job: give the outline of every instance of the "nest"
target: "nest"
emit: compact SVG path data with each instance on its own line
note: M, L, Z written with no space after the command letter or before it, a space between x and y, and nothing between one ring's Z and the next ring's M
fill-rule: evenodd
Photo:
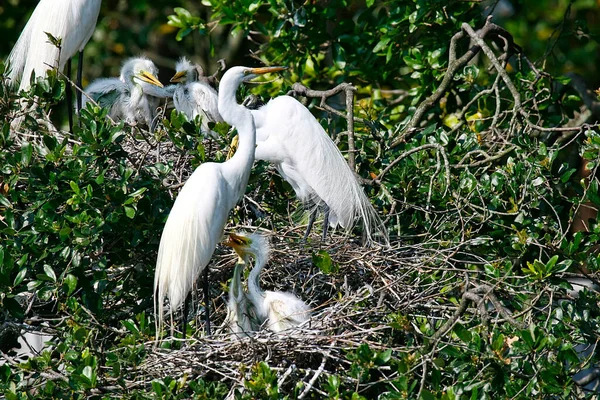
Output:
M321 376L344 375L351 364L344 355L366 343L372 351L391 350L395 352L408 352L404 338L413 329L407 324L405 332L399 332L390 325L389 313L400 315L414 311L427 302L432 293L438 293L439 288L415 285L415 277L422 268L425 260L434 254L424 248L397 245L392 248L364 247L354 240L336 235L321 247L333 260L330 272L325 273L313 261L314 248L297 240L299 234L293 230L283 235L271 235L273 253L262 274L262 285L267 290L292 291L312 307L312 317L308 324L278 334L263 329L246 338L239 338L222 327L213 336L204 336L201 328L189 340L169 339L182 342L179 350L167 350L156 346L156 342L146 343L148 355L136 375L144 382L131 381L132 386L147 385L149 380L163 378L169 376L181 380L203 378L224 382L234 390L241 388L243 380L249 378L253 366L262 361L278 374L279 389L284 393L302 383L302 398L312 391L325 396L315 383ZM220 260L210 271L211 281L225 282L232 273L236 258L229 252L230 256L216 254L214 258ZM226 315L225 294L212 303L216 308L212 315L213 320L222 324ZM385 379L393 379L397 373L383 369Z

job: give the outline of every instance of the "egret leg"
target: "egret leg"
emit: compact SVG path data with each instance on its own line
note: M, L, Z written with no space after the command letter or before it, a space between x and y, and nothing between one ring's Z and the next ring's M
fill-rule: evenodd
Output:
M184 306L182 312L181 326L182 332L182 338L185 339L186 337L186 330L187 318L189 309L190 299L190 295L189 293L184 302Z
M83 51L82 49L79 53L78 63L77 80L77 108L78 114L80 113L82 106L82 80L83 58Z
M306 232L305 232L304 236L302 240L305 243L311 231L314 223L315 222L318 210L318 207L315 207L315 208L311 214L310 214Z
M323 230L322 239L325 240L327 236L329 225L329 218L330 210L329 206L325 204L325 206L323 208L324 215Z
M73 134L73 98L72 89L71 85L67 84L66 87L66 98L68 110L69 129L71 134ZM68 59L66 67L67 68L66 75L70 80L71 74L71 59Z
M207 265L204 270L203 277L204 300L205 304L205 309L206 331L206 335L209 336L211 335L210 318L210 310L209 306L210 302L209 294L208 267Z

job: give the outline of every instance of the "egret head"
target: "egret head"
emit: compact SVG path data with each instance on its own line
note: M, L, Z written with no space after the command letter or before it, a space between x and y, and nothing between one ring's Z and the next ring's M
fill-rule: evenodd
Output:
M181 57L177 63L175 67L176 73L170 80L171 83L178 83L185 84L191 82L197 81L201 75L203 77L204 72L201 66L192 64L186 57Z
M253 68L240 66L236 66L231 68L226 71L221 80L221 84L222 83L229 80L237 86L243 82L247 82L250 81L257 76L268 73L281 71L287 69L287 67L265 67Z
M266 236L259 233L253 233L249 234L244 232L240 232L236 233L230 233L228 239L223 243L226 245L233 248L236 252L241 260L247 261L248 257L252 256L258 259L265 260L267 259L270 252L270 246L268 238Z
M158 69L152 61L144 57L135 57L137 58L132 58L125 62L122 68L120 79L124 82L132 82L140 84L148 83L162 88L163 84L159 80L156 75L158 74Z

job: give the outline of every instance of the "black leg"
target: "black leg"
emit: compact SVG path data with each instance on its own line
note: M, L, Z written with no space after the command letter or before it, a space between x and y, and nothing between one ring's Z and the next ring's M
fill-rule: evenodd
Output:
M204 272L203 282L204 296L205 309L206 331L206 335L209 336L211 335L210 318L210 308L209 306L210 302L209 291L208 270L208 266L206 266Z
M82 106L82 80L83 58L83 50L79 52L78 64L77 79L77 109L78 113L80 113Z
M185 339L186 337L186 332L187 318L189 310L190 299L190 295L189 293L184 302L184 306L182 312L181 324L182 338Z
M310 214L306 232L305 232L304 236L302 240L305 243L312 229L314 222L315 222L318 211L318 207L315 207L315 208L311 214Z
M322 239L325 240L327 236L329 225L329 218L330 208L325 204L323 208L324 213L323 232Z
M72 88L70 84L66 84L66 98L68 110L69 128L71 134L73 134L73 99ZM66 74L69 79L71 78L71 59L69 59L66 66L67 68Z

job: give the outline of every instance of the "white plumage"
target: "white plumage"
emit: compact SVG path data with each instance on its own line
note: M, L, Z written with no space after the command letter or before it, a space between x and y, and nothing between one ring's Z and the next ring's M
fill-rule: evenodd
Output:
M128 60L123 64L119 78L101 78L94 81L85 89L85 93L101 107L109 108L109 116L115 120L124 120L131 124L144 123L153 131L156 121L157 109L162 98L170 97L173 89L165 88L157 77L158 69L151 60L144 57L136 57ZM84 96L83 108L89 100Z
M233 276L230 283L227 307L226 325L228 326L230 331L240 337L248 336L250 332L256 331L259 327L255 309L241 283L241 273L245 266L244 260L239 259L235 266Z
M155 311L157 315L157 336L162 326L164 297L169 298L171 312L175 311L184 301L194 282L207 265L221 236L230 211L244 194L254 159L255 135L254 121L249 111L236 103L236 90L241 83L257 74L279 71L280 67L255 68L233 67L226 72L222 79L221 90L218 100L218 109L224 120L237 128L240 139L238 149L232 158L223 163L204 163L197 168L185 184L176 199L163 231L159 248L155 277Z
M269 291L262 291L260 284L260 274L270 255L270 247L268 239L263 235L256 233L248 235L237 233L230 235L229 241L239 256L247 265L251 256L255 258L255 264L248 277L248 291L250 300L254 306L258 318L268 329L274 332L280 332L300 325L310 319L310 307L291 292Z
M204 136L209 135L215 138L218 136L216 132L212 131L209 126L209 122L224 122L218 110L218 92L206 82L198 80L202 74L202 68L198 65L192 65L188 58L182 57L176 65L176 73L170 82L178 83L173 96L173 100L175 109L184 114L190 120L195 120L198 116L201 120L201 132Z
M347 162L335 144L309 110L295 99L289 96L281 96L271 100L264 106L257 110L252 111L256 126L257 145L255 155L255 159L268 161L274 164L284 179L290 183L299 199L309 205L329 208L329 223L332 228L338 225L349 231L357 221L362 221L367 242L377 241L387 244L388 240L386 229Z
M101 0L40 0L8 58L11 70L8 76L12 85L16 85L20 81L19 90L27 90L30 86L30 76L33 71L38 78L45 76L46 71L54 67L62 71L67 61L77 53L82 50L93 34L101 6ZM48 42L48 38L45 31L62 40L61 49Z
M378 242L387 245L388 239L386 228L373 207L356 177L338 148L308 109L295 99L289 96L279 96L257 110L251 110L256 126L256 145L255 159L272 162L284 179L290 183L299 199L314 212L317 207L329 209L329 225L334 228L338 225L349 231L358 221L362 222L367 243ZM207 96L187 96L185 99L186 109L211 109L206 100ZM218 118L210 117L214 122Z

